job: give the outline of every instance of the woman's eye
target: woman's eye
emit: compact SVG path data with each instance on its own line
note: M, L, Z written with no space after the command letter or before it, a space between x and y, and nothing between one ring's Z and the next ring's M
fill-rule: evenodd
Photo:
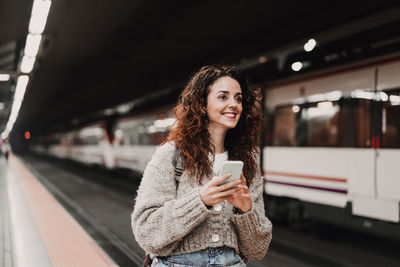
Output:
M228 98L224 95L220 95L219 98L220 99L225 100Z
M236 97L236 101L241 103L242 101L242 97Z

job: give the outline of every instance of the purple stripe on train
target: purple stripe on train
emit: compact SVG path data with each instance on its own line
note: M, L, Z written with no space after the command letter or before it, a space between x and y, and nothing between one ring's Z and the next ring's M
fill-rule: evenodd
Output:
M314 186L297 184L282 182L266 180L265 182L268 183L280 184L285 185L297 187L299 187L311 189L326 191L338 193L343 194L347 194L347 190L343 189L337 189L329 188Z

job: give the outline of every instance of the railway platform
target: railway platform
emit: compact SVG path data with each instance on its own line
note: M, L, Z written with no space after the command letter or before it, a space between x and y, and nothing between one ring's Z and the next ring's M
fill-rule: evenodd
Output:
M3 156L0 160L0 266L7 267L14 267L37 266L43 267L50 266L118 266L110 257L89 235L43 186L28 169L19 158L12 154L7 161Z

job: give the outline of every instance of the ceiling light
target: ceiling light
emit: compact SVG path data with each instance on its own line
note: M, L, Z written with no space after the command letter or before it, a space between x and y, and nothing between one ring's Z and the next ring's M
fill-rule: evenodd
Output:
M388 95L384 92L379 92L379 96L380 100L385 101L389 100L388 99Z
M8 74L0 74L0 81L8 81L10 79L10 75Z
M32 35L34 34L28 34L27 38L24 52L26 53L24 54L30 57L36 57L37 54L39 50L40 44L42 37L42 35L38 34Z
M26 73L30 73L32 71L35 61L35 59L37 58L33 57L24 56L22 60L20 68L21 72Z
M309 39L307 43L304 46L304 50L308 52L312 51L315 47L316 45L316 41L313 39Z
M260 63L264 63L267 62L268 58L267 56L260 56L258 59L258 60Z
M42 19L44 18L35 17L31 17L29 24L29 33L34 34L42 34L44 30L47 20L46 18Z
M3 139L6 139L8 137L8 133L7 132L3 132L1 135L2 140Z
M331 108L333 105L334 104L330 101L326 101L322 102L319 102L317 105L318 108Z
M46 1L40 0L35 0L32 9L31 17L29 25L29 33L36 34L42 34L44 30L46 24L49 11L51 5L51 1L45 0Z
M356 90L352 92L351 93L351 97L355 98L359 98L371 100L374 99L375 95L375 93L373 92L369 92L360 90Z
M294 62L291 66L292 70L295 71L299 71L303 66L304 65L300 62Z
M42 17L47 18L51 4L51 1L49 0L35 0L33 4L31 15L31 17Z
M22 102L25 92L29 79L30 78L26 75L21 75L23 76L19 76L17 83L16 89L14 97L14 101L18 100Z

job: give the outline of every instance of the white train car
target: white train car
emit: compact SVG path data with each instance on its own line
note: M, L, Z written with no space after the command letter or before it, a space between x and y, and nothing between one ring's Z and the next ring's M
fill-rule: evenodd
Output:
M67 146L63 146L66 150L67 158L89 165L98 165L103 166L108 169L114 168L114 163L112 146L110 138L106 130L101 123L95 123L73 131L68 133L64 135L64 139Z
M150 159L157 146L165 140L174 121L172 107L168 106L163 108L133 116L118 118L115 122L110 132L106 131L105 123L101 122L95 123L70 131L62 133L58 133L43 137L31 146L31 150L37 153L51 156L62 159L67 159L82 163L86 165L94 165L101 166L107 169L128 169L142 174L147 163Z
M134 116L123 118L118 120L115 125L114 130L113 152L114 154L115 167L118 168L129 169L139 173L143 172L146 165L155 151L156 147L163 142L167 138L170 128L175 120L173 114L172 107L168 107Z
M114 158L111 140L107 132L101 123L94 123L78 129L62 133L58 133L48 136L43 137L40 141L32 145L31 150L37 153L51 156L62 159L68 159L88 165L98 165L103 166L108 169L114 168Z
M357 66L351 66L333 71L270 86L265 93L265 106L267 113L268 129L264 139L263 156L263 171L265 179L265 193L271 197L270 202L272 211L283 210L279 205L288 205L296 208L285 215L294 217L315 216L332 223L351 224L358 227L351 219L358 219L363 226L371 228L375 219L399 228L400 216L400 172L397 164L400 160L400 58L392 58ZM340 210L347 212L347 217L340 215ZM296 221L302 218L290 218Z

